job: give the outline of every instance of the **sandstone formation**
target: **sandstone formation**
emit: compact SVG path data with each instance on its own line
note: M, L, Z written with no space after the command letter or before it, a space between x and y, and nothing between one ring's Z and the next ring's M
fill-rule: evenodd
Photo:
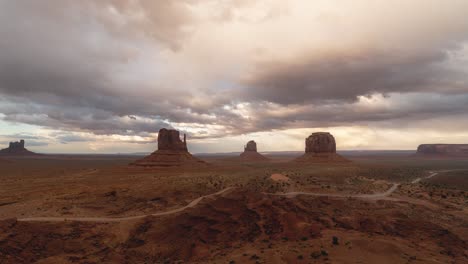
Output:
M9 143L9 147L4 149L0 150L0 155L13 155L17 156L28 155L35 155L36 153L30 151L25 148L25 141L23 140L18 141L20 142L11 142Z
M257 152L257 145L255 141L252 140L248 142L244 148L244 151L250 151Z
M158 137L158 150L154 152L148 156L133 163L131 165L135 166L146 167L169 167L200 166L207 165L205 162L191 155L188 151L185 133L182 141L180 137L179 131L171 129L166 129L164 128L159 130Z
M437 156L444 157L468 157L468 144L423 144L419 146L418 145L417 154L418 156L437 157Z
M257 145L255 141L252 140L248 142L244 148L244 152L240 154L240 156L241 160L246 161L265 161L270 160L258 152L257 151Z
M294 160L297 162L346 162L349 161L336 153L336 142L334 137L328 132L316 132L311 135L305 139L305 154Z
M336 144L335 139L330 133L326 132L316 132L311 135L307 138L305 140L305 146L306 144L305 152L308 153L336 153Z

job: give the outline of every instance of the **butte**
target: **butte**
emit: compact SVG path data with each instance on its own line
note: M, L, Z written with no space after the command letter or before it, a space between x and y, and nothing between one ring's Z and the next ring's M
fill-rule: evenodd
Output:
M336 142L334 136L327 132L316 132L311 135L305 139L305 154L299 157L294 160L295 162L314 163L331 163L350 162L340 155L336 153Z
M188 152L185 133L182 141L180 137L179 131L171 129L166 129L164 128L159 130L158 137L158 148L156 151L142 159L138 160L131 164L130 166L163 168L166 167L188 167L205 166L209 164L195 157Z
M20 142L11 142L9 143L9 147L4 149L0 150L0 155L11 156L22 156L39 155L33 152L32 152L25 148L25 141L23 140L18 141Z
M240 159L244 161L268 161L269 159L257 152L257 145L255 141L252 140L248 142L244 148L244 152L240 154Z

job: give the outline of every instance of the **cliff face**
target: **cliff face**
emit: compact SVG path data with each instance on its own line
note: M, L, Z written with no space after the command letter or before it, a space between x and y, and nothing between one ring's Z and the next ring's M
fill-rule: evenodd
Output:
M325 163L332 162L330 163L341 162L347 162L349 161L336 153L336 143L335 139L331 133L327 132L316 132L311 135L305 139L305 154L299 157L294 160L295 162L316 163Z
M159 131L158 136L158 150L163 150L184 151L188 151L186 141L186 137L184 133L184 137L183 142L180 138L180 134L179 131L170 129L166 129L164 128Z
M468 144L423 144L418 147L417 152L418 155L427 156L445 156L468 157Z
M23 140L18 141L20 142L11 142L9 143L9 147L4 149L0 150L0 154L3 155L35 155L35 153L30 151L25 148L25 141Z
M257 152L257 145L255 141L251 140L252 141L249 141L246 145L244 149L244 151L252 151Z
M330 133L326 132L318 132L314 133L305 140L305 146L306 144L305 152L308 153L336 153L336 145L335 138Z

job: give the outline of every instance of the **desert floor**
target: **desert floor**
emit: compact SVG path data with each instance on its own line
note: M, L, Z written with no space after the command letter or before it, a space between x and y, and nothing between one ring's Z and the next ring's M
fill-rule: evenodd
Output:
M205 168L161 169L139 169L126 166L139 157L113 155L77 156L40 156L33 158L6 158L0 164L0 263L468 263L468 160L422 159L401 155L357 156L349 157L353 162L338 164L301 164L290 162L293 157L272 157L270 162L243 162L231 157L203 157L211 165Z

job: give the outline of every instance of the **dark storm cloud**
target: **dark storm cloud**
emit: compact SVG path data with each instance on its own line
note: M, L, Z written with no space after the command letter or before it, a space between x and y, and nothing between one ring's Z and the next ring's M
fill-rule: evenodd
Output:
M369 123L387 125L400 126L410 124L424 120L429 121L436 118L449 118L452 120L468 115L468 94L458 95L442 95L435 93L426 94L416 93L404 94L392 93L387 98L376 96L368 99L374 101L372 105L365 103L367 99L362 98L357 102L344 102L333 104L310 104L282 105L271 103L256 103L251 106L255 111L255 116L249 121L255 126L244 126L245 132L267 131L273 129L303 128L306 127L322 127L345 126L350 124L357 125L368 125Z
M156 133L160 128L166 127L170 129L171 125L163 121L160 121L156 119L142 120L138 119L136 120L126 117L128 116L121 117L109 114L106 118L98 117L92 113L92 109L86 109L90 112L75 113L71 113L67 111L60 112L56 109L47 114L39 114L25 113L7 114L4 120L8 121L24 123L42 126L45 126L56 129L72 130L91 132L95 134L108 135L112 134L129 135L136 135L145 134L148 132Z
M116 82L111 74L116 74L119 65L125 65L130 55L125 55L132 51L125 28L120 32L112 34L109 28L111 21L100 18L111 5L109 1L99 1L95 3L88 1L14 1L1 1L0 12L0 37L0 90L6 94L22 97L28 97L45 104L58 102L68 106L99 106L104 109L110 110L123 109L122 113L137 107L137 111L148 107L150 103L138 101L130 96L122 97L121 89L129 89ZM173 11L156 21L150 19L159 14L148 14L148 25L129 32L140 32L150 28L154 31L170 31L177 35L180 21L176 15L171 18L179 22L170 23L170 17L177 9L168 1L160 3L154 12L163 12L169 9ZM122 8L140 1L113 1L114 5ZM171 42L179 40L176 36L171 36ZM146 5L153 1L142 1ZM17 20L18 16L27 19Z
M248 100L273 102L280 104L290 104L319 103L325 101L354 101L360 96L365 96L377 93L404 93L413 92L468 93L468 81L466 69L452 69L443 65L448 59L447 52L435 50L431 53L423 54L407 54L397 51L388 53L367 51L362 54L336 54L325 56L305 56L289 61L270 61L259 63L249 77L244 80L245 89L241 90L241 96Z
M196 53L182 54L187 45L202 45L190 39L197 30L198 20L193 11L205 2L214 3L214 9L219 8L215 22L260 25L284 12L275 8L257 18L256 11L253 20L245 18L242 12L254 6L250 1L238 1L234 4L220 4L215 1L184 0L180 1L109 0L17 1L0 0L0 118L7 121L31 124L60 130L88 132L99 135L138 135L146 138L163 127L170 127L174 123L188 123L206 127L190 136L194 138L218 137L253 132L300 127L336 126L390 120L410 120L463 114L468 111L467 62L452 62L468 38L468 20L460 20L460 10L450 23L439 20L440 28L434 30L435 38L393 39L387 44L373 48L301 49L290 51L296 57L273 56L259 56L253 65L226 67L238 70L238 74L228 80L220 80L209 70L198 72L199 68L207 67L206 57ZM369 107L359 101L362 95L371 97L383 93L388 106ZM62 143L80 142L86 138L73 134L51 136ZM250 57L232 62L222 56L212 57L227 64L250 63ZM236 42L235 34L231 35L226 25L226 37ZM269 48L279 53L281 49L271 43ZM234 88L224 89L215 86L221 83ZM209 76L207 81L196 74ZM172 54L163 59L160 54ZM298 35L307 35L306 29ZM252 54L240 52L244 57ZM380 35L372 38L380 40ZM247 48L257 49L256 45Z
M200 121L201 117L188 113L181 104L185 103L177 98L178 90L165 87L151 86L146 82L127 83L119 78L120 67L127 67L129 59L133 59L132 38L140 38L145 41L170 48L179 48L181 39L187 34L185 26L190 20L190 15L183 2L166 1L68 1L0 1L0 94L2 94L0 109L5 116L5 120L65 129L75 129L93 132L99 134L125 134L156 131L162 127L170 127L163 119L191 121ZM142 121L134 116L141 116L152 121ZM126 121L125 116L134 117Z

